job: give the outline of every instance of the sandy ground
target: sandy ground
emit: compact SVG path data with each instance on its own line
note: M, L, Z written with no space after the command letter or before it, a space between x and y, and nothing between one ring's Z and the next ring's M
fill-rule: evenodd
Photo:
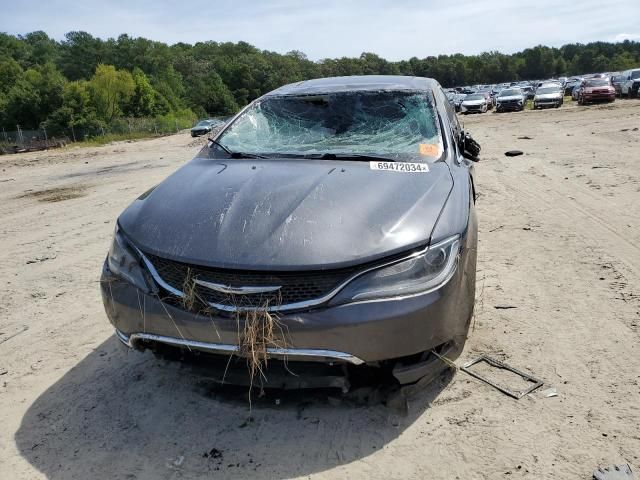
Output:
M545 398L539 391L517 402L462 372L446 375L411 400L407 416L380 405L363 406L295 393L257 403L250 415L243 397L221 392L177 364L159 361L149 354L121 351L103 311L97 280L117 216L129 202L193 156L197 149L186 134L154 140L0 157L0 479L56 479L305 478L383 478L492 479L496 478L587 479L596 465L628 462L640 468L640 101L620 101L612 106L564 107L559 110L479 115L462 119L484 147L478 168L480 233L476 318L460 364L485 352L528 371L557 389L558 397ZM509 159L502 153L517 147L526 155ZM494 308L502 303L517 307L506 310Z

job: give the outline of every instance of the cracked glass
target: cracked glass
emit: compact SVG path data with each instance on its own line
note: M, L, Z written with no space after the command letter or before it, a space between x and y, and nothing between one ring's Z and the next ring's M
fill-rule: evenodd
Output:
M217 140L230 151L262 155L368 155L379 155L400 161L425 161L439 157L442 152L442 144L437 117L431 98L426 92L373 91L369 92L358 91L298 96L272 96L261 99L249 107Z

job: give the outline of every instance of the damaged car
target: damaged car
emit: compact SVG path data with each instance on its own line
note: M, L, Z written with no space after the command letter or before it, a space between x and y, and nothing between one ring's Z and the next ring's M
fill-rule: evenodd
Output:
M526 96L520 88L509 88L501 91L497 97L496 112L510 111L520 111L524 110L526 102Z
M600 78L589 78L583 81L580 87L577 95L579 104L583 105L600 101L604 101L610 103L615 101L616 95L615 88L612 86L610 78L606 77Z
M542 86L537 89L533 101L533 108L536 109L548 107L560 108L563 104L563 91L561 88L554 86Z
M488 96L483 93L476 93L472 94L467 94L460 104L460 112L464 114L475 113L486 113L490 107L491 100Z
M453 109L438 83L432 79L395 76L360 76L310 80L284 86L253 101L225 125L192 160L132 203L118 218L112 243L102 270L101 289L105 310L119 340L129 348L204 358L209 366L220 365L220 380L245 385L253 378L255 357L262 388L333 386L348 391L356 378L376 378L402 385L433 380L463 349L474 307L477 240L474 169L480 147L460 125Z

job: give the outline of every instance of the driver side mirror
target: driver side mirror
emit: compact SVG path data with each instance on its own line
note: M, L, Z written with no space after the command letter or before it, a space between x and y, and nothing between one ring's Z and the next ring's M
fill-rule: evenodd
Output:
M474 162L478 162L479 160L478 155L480 154L481 148L480 144L473 139L471 135L464 131L462 131L460 136L459 147L463 154L463 157Z

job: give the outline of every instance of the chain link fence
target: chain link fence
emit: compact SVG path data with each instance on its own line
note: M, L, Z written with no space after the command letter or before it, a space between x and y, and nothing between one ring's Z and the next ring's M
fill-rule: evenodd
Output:
M16 125L14 130L10 131L4 128L0 132L0 154L16 153L60 147L72 142L81 142L100 137L115 136L129 136L133 137L150 136L160 136L175 133L191 127L193 123L190 119L178 118L158 117L160 118L123 118L115 120L105 127L98 126L89 128L72 127L52 130L45 127L35 130L22 129L20 125Z

